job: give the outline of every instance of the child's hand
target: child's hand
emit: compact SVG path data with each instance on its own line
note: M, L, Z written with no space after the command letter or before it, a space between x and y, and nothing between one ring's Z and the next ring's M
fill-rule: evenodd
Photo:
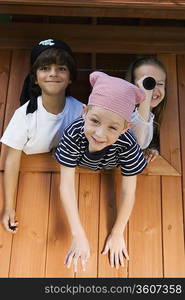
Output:
M110 252L110 263L111 267L116 267L117 270L119 267L120 266L124 267L124 258L125 258L129 260L129 258L123 234L115 234L111 233L108 238L107 240L103 251L102 254L107 254L109 250Z
M159 154L159 151L155 149L147 149L144 151L145 157L148 163L155 160Z
M70 269L71 264L73 264L74 270L74 272L77 272L78 259L81 259L81 264L83 272L84 271L86 271L86 265L88 260L90 256L90 249L88 241L84 234L80 236L73 237L72 245L66 256L64 264L65 263L68 269L69 267Z
M4 226L7 231L12 233L16 233L18 229L18 223L19 222L15 221L15 210L11 209L9 210L5 210L3 215L2 222Z

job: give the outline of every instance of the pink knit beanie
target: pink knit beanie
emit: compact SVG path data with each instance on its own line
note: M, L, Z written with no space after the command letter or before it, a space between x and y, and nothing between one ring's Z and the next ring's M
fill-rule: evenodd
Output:
M90 74L90 82L92 87L92 91L89 97L88 105L96 105L98 106L114 112L124 118L125 120L130 121L132 113L135 109L135 105L141 103L145 98L145 94L141 89L134 85L120 78L110 76L102 72L96 71Z

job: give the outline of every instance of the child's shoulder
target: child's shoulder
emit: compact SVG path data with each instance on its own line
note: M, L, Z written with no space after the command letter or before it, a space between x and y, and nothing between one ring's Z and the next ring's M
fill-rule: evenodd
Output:
M69 105L73 105L74 106L75 105L80 107L84 106L82 105L84 104L75 98L71 96L68 96L67 98Z
M26 117L26 112L27 106L29 101L27 102L21 106L19 107L15 110L15 114L20 115L18 114L25 115Z
M84 119L81 117L79 117L76 119L66 127L65 132L66 133L71 136L74 135L81 133L83 131L84 123Z
M130 147L135 146L133 145L138 144L136 139L129 129L127 131L120 135L120 136L117 142L118 142L118 144L123 146Z
M137 141L135 137L129 129L128 130L124 132L121 136L123 140L129 141L131 143L136 143Z

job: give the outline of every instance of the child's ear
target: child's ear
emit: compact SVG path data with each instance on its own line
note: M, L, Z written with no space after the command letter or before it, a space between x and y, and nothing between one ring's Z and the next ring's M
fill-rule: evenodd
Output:
M125 124L124 129L122 133L126 132L130 127L131 129L132 123L131 122L127 122L126 120Z
M126 126L126 130L129 130L127 129L131 128L132 124L131 122L127 122Z
M86 104L83 104L83 110L82 115L83 119L84 119L87 113L88 109Z

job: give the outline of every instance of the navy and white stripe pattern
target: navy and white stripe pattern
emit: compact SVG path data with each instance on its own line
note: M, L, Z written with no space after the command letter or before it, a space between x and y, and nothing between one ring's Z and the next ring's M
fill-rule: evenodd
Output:
M147 164L146 160L141 149L137 143L136 140L130 132L129 130L122 134L116 142L100 151L92 153L88 152L88 141L84 134L84 121L82 117L80 117L65 129L64 133L61 140L58 145L56 151L54 155L58 162L63 165L70 167L74 167L78 166L94 170L107 169L111 169L120 166L121 168L121 174L125 176L130 176L135 175L141 173Z

